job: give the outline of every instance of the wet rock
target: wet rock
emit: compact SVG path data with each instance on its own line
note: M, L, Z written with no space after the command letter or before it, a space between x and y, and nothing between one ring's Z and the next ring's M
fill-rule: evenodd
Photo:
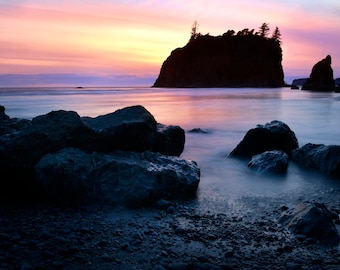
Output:
M96 152L109 153L118 150L141 152L146 151L152 151L171 156L179 156L184 149L185 137L184 130L177 126L167 126L158 124L152 115L143 106L137 105L118 110L112 113L93 118L87 117L80 117L76 112L60 110L41 115L29 120L12 119L5 114L5 108L0 106L0 169L2 173L0 184L0 203L12 202L16 203L35 199L37 195L35 191L35 174L34 167L44 155L55 153L67 147L77 148L88 153ZM80 178L84 176L83 172L79 171Z
M207 134L210 132L208 130L199 128L194 128L188 131L191 133L196 133L203 134Z
M278 150L275 150L271 151L267 151L263 153L253 156L251 160L248 164L248 167L252 169L257 171L259 173L272 173L281 174L286 172L287 170L289 157L288 156L285 152Z
M105 154L95 153L89 154L81 151L75 148L66 148L54 154L45 155L35 167L37 184L39 189L40 196L49 201L55 201L60 203L67 202L73 202L104 201L111 204L126 204L133 207L141 207L152 204L160 199L186 198L194 195L198 187L200 176L200 171L196 163L192 161L188 161L175 157L165 156L157 153L149 152L140 153L123 151L117 151L111 154Z
M290 129L288 125L280 121L274 120L264 125L257 125L257 127L249 130L244 137L240 143L231 152L228 156L243 157L250 157L257 154L260 154L266 151L277 150L281 150L289 155L293 149L298 148L298 141L296 137L294 132Z
M284 225L288 227L295 235L299 237L303 240L307 238L315 239L319 241L322 245L334 246L338 244L340 240L337 230L332 220L331 214L324 204L319 203L315 202L304 202L297 205L295 209L284 212L280 218L279 222Z
M154 152L158 152L165 155L178 156L183 152L185 143L185 133L183 129L181 127L177 126L169 125L165 125L158 123L157 126L157 130L155 139L154 144L152 149Z
M163 199L158 200L155 204L155 206L157 209L164 210L168 209L169 207L175 205L171 202Z
M308 143L292 152L292 159L301 166L307 168L317 170L324 174L333 176L340 177L340 145L332 145L314 144Z

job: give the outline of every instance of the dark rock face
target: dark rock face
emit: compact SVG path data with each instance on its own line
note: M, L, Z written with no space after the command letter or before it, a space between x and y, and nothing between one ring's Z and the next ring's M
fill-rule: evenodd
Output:
M333 74L333 70L331 66L331 57L329 54L328 56L317 63L313 66L309 79L304 83L301 89L304 90L329 91L334 91L335 89L335 84Z
M248 167L260 173L273 173L278 174L285 173L287 170L289 157L286 153L280 150L275 150L271 151L267 151L261 154L256 155L252 157L251 161L248 163Z
M284 76L281 63L282 59L282 50L279 42L256 35L236 35L236 36L224 34L225 35L215 37L210 35L200 36L182 48L175 49L162 65L159 75L153 86L156 87L280 87L284 85Z
M305 202L298 205L295 209L284 212L279 221L284 225L286 225L294 234L299 236L302 240L307 238L311 238L317 240L324 245L334 246L338 244L340 239L336 228L332 220L332 216L330 212L325 205L315 202Z
M96 152L103 153L109 153L119 150L140 152L147 151L153 151L165 155L180 155L184 149L185 137L184 130L177 126L158 125L153 116L143 106L131 106L112 113L94 118L85 117L81 118L76 112L59 110L27 120L13 119L7 116L4 107L0 108L0 171L2 175L0 183L0 201L24 199L26 195L35 196L34 191L34 167L45 155L55 153L65 148L72 147L88 153Z
M158 153L148 152L138 153L134 152L120 151L109 154L105 154L95 153L89 154L75 148L65 148L57 153L45 155L35 167L36 173L36 179L39 191L38 195L50 201L54 201L59 203L91 201L101 201L107 204L126 204L131 207L142 207L150 205L160 199L166 199L183 198L194 195L199 183L200 170L195 162L168 156L164 156Z
M257 125L257 127L249 130L244 137L240 143L231 151L230 156L249 157L255 155L260 154L266 151L275 150L281 150L288 154L294 149L298 148L298 141L296 137L294 132L290 129L288 125L280 121L275 120L271 122L264 125Z
M157 125L157 123L153 116L143 107L138 105L124 108L116 111L112 113L96 117L97 118L83 118L83 121L90 127L98 133L99 138L97 141L95 150L102 152L110 152L116 150L137 151L141 152L152 148L155 140Z
M300 148L296 149L292 152L292 158L295 162L304 167L317 170L324 174L337 177L340 177L340 146L336 145L328 145L328 146L321 144L314 144L308 143Z
M170 155L174 156L178 156L183 152L185 143L185 133L183 129L178 126L167 125L159 124L158 122L157 126L157 130L155 140L153 146L153 150L154 152L158 152L162 154Z

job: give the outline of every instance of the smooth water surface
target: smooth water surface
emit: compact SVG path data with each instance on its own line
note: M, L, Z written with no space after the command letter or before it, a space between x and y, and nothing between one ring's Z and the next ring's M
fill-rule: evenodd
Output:
M76 111L79 115L93 117L112 112L127 106L142 105L153 114L157 122L169 125L180 125L186 132L186 143L182 158L196 160L201 169L201 181L196 202L197 206L203 210L220 211L230 210L243 212L265 207L269 203L285 204L294 203L299 200L315 199L325 201L340 197L340 181L301 169L291 162L285 176L270 176L258 175L247 168L247 161L228 158L228 154L239 142L250 128L275 120L283 121L294 131L301 146L307 143L340 144L340 93L326 93L292 90L288 88L265 89L259 88L195 88L191 89L153 88L140 88L18 88L0 89L0 104L5 106L7 116L30 119L36 116L60 109ZM187 132L194 128L201 128L209 132L201 134Z

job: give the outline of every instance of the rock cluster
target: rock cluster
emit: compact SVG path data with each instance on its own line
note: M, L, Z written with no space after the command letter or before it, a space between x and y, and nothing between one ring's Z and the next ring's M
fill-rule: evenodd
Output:
M94 118L86 117L81 117L74 111L53 111L45 115L41 115L29 120L24 120L7 117L2 106L0 114L0 167L2 174L0 183L1 201L12 201L17 202L21 200L41 198L63 201L67 199L85 198L90 197L98 200L111 196L102 192L117 192L121 188L120 198L130 198L125 192L134 192L138 189L142 199L138 202L142 205L163 196L167 198L185 196L180 192L194 193L199 183L199 168L194 162L182 160L171 156L179 156L183 150L185 141L185 134L183 129L178 126L167 126L157 123L153 116L143 107L138 105L121 109L109 114ZM135 178L129 191L120 186L129 175ZM172 185L179 189L164 191ZM142 180L142 176L148 177L154 175L146 181ZM155 153L150 153L143 155L147 150ZM139 189L144 183L145 189ZM110 202L117 202L115 198Z
M264 125L259 125L255 128L248 131L241 142L231 152L229 156L234 157L244 157L251 158L248 164L248 167L260 173L285 173L288 165L289 157L302 167L318 171L323 174L340 178L340 146L336 145L308 144L298 148L298 142L293 131L284 123L280 121L273 121ZM315 239L323 244L334 246L339 244L340 238L332 220L340 218L336 215L333 218L325 205L317 203L306 203L298 205L295 209L284 213L280 220L280 223L287 226L293 233L299 237Z
M248 165L249 168L255 169L260 172L276 172L281 173L286 171L289 159L291 159L302 167L315 170L328 176L340 177L340 146L336 145L328 145L308 143L299 148L298 141L294 133L287 124L277 120L274 120L264 125L260 125L247 131L244 137L241 141L229 154L230 157L252 158Z

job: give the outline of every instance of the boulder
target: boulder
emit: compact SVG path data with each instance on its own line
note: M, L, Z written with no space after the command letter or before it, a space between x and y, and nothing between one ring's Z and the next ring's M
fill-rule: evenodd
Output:
M56 153L45 155L35 167L37 185L40 197L50 202L66 203L104 202L110 204L125 204L131 207L141 207L150 205L161 199L176 199L194 196L200 180L200 171L195 161L188 161L175 157L166 156L148 151L142 153L122 151L117 151L110 154L96 153L87 153L75 148L66 148Z
M158 123L157 126L157 130L153 147L153 152L158 152L165 155L178 156L180 156L184 149L185 141L185 132L181 127L177 126L169 125L165 125Z
M157 123L152 114L139 104L135 106L126 107L109 114L103 115L93 118L87 117L83 117L82 120L97 133L97 138L96 142L93 146L95 152L96 151L108 153L116 150L133 151L141 152L151 150L166 155L171 155L178 156L184 151L185 137L184 130L178 126L168 126Z
M332 216L331 212L327 209L325 205L320 203L314 202L304 202L297 205L295 209L285 211L282 215L279 220L280 223L288 227L288 229L296 235L301 239L310 238L319 241L320 244L329 246L333 246L338 245L340 239L336 228L332 220Z
M331 56L327 54L326 58L323 59L318 62L313 66L310 76L307 81L303 84L301 89L304 90L328 91L334 91L335 89L335 84L333 74L333 70L331 66Z
M230 152L229 156L248 157L262 153L266 151L277 150L281 150L289 155L292 150L298 148L298 141L296 137L294 132L290 129L288 125L280 121L274 120L264 125L257 125L257 127L249 130L244 137L240 143Z
M140 152L152 149L155 140L157 125L156 121L149 111L148 111L142 106L138 105L124 108L111 113L93 118L85 117L81 119L92 129L96 131L98 135L98 139L94 150L102 152L109 152L117 150L134 151Z
M326 175L337 177L340 177L340 145L334 145L314 144L308 143L292 152L292 159L301 166L303 167L317 170Z
M251 160L248 164L248 167L252 169L257 171L259 173L274 173L278 174L285 173L287 170L289 157L286 153L280 150L273 150L271 151L267 151L263 153L253 156Z

